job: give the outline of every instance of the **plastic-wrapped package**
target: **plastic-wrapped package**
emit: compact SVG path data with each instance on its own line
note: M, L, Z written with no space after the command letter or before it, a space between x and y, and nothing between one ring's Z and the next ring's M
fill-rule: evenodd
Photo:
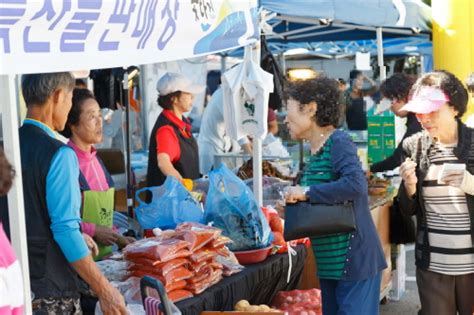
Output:
M179 267L170 271L168 274L164 275L164 276L166 283L170 283L188 279L192 278L194 274L186 268L184 267Z
M141 304L140 281L140 277L131 277L124 281L112 281L111 284L113 286L120 291L120 292L124 297L126 303L129 304L137 304L137 303Z
M210 275L210 274L209 270L203 271L202 270L192 278L187 281L188 284L192 284L199 283L207 279Z
M191 261L194 263L198 263L212 259L217 256L217 253L215 251L207 250L201 250L194 253L190 256Z
M234 254L235 261L232 259L228 257L221 256L219 255L215 260L223 266L223 275L226 276L230 276L239 272L243 270L244 266L240 265L236 259Z
M128 265L136 265L153 266L157 266L164 263L160 262L162 261L147 258L143 257L136 257L132 255L127 259L128 263Z
M156 238L146 238L128 245L124 250L124 257L128 260L132 260L139 258L146 258L165 262L177 258L188 257L191 253L188 249L189 247L189 243L181 240L173 239L160 240Z
M164 240L169 239L176 238L182 234L181 232L174 230L170 229L166 230L162 230L158 228L154 228L156 229L153 229L153 234L155 235L156 239Z
M160 264L157 266L160 270L161 268L162 275L166 276L168 273L176 268L177 268L190 265L190 261L188 259L184 258L177 258L179 259L174 259L170 261Z
M207 261L205 260L196 263L192 262L190 266L190 270L194 272L195 274L200 272L203 267L212 260L212 259Z
M98 267L101 271L104 276L110 281L123 281L126 274L127 266L127 262L123 261L119 261L106 259L101 261L96 262L96 263Z
M163 276L167 274L172 270L176 268L189 265L190 261L185 258L179 258L168 261L163 263L159 261L154 261L149 259L143 258L139 258L129 262L127 266L129 270L151 269L151 270L159 272Z
M194 294L199 294L206 290L206 289L219 282L222 278L222 272L224 272L220 269L216 269L218 270L214 270L208 278L200 282L196 283L188 283L187 287L185 288Z
M233 242L230 238L222 235L212 241L208 246L210 248L219 248L223 246L227 245Z
M269 226L257 204L254 196L250 189L236 176L223 165L216 170L210 172L210 186L204 213L205 222L212 222L213 226L222 229L222 233L232 239L233 243L229 244L229 248L236 251L263 248L268 246L271 242L273 237Z
M185 299L190 298L194 296L191 292L186 290L181 289L179 290L175 290L168 293L167 292L168 297L171 301L175 303Z
M179 238L191 243L190 250L194 252L202 248L208 244L212 242L221 235L221 230L213 227L201 224L192 222L187 222L179 225L176 229L178 233L182 233Z
M164 278L160 275L141 270L136 270L132 271L129 271L128 275L132 278L134 277L141 278L145 276L149 276L158 280L162 282L167 292L170 292L174 290L182 289L187 286L186 285L186 280L175 281L167 283L165 278Z

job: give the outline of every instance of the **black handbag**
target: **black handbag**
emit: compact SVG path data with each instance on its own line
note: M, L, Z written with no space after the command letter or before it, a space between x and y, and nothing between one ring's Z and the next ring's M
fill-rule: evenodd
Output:
M284 237L286 241L309 237L328 235L355 231L356 227L352 202L331 205L312 203L307 201L293 204L287 204L285 208L285 214Z

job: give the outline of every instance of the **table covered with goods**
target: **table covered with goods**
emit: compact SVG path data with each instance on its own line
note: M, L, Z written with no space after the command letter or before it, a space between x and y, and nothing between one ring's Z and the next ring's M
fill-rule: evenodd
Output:
M137 193L140 205L136 210L136 215L141 227L148 231L148 236L129 245L122 251L98 263L102 271L122 293L129 304L145 304L144 314L155 314L159 309L166 314L164 306L168 301L172 303L172 314L199 314L204 311L234 311L239 301L246 300L250 309L254 306L268 312L274 306L281 311L285 308L298 309L293 315L310 306L300 304L301 297L295 305L279 303L272 305L273 300L279 293L297 289L310 243L307 238L286 243L283 237L283 222L277 211L269 207L258 207L249 187L228 169L223 167L211 172L205 191L199 190L199 184L193 190L170 176L162 186L143 189ZM161 296L149 287L163 291ZM197 200L196 196L204 201L204 205ZM144 193L150 195L145 202Z

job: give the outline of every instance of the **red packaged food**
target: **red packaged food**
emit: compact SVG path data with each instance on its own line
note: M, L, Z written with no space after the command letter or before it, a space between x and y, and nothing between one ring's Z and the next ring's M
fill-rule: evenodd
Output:
M128 269L129 272L140 271L150 273L161 276L161 270L154 266L150 265L133 264L129 264L127 269Z
M230 238L222 235L212 241L208 247L211 248L220 248L228 244L233 242Z
M198 263L191 263L190 267L191 268L189 269L195 273L199 273L201 270L209 261L202 261Z
M209 230L215 232L217 237L218 236L223 232L219 229L215 227L210 226L195 222L184 222L186 223L182 223L176 227L176 231L197 230Z
M221 234L221 230L216 228L204 225L197 223L192 222L188 223L183 223L177 227L177 231L184 232L179 238L184 240L190 243L190 247L191 251L196 251L202 248L217 238Z
M185 299L193 297L193 294L189 291L181 289L179 290L175 290L168 293L167 292L168 297L171 301L175 303Z
M212 272L211 276L204 280L200 282L196 283L188 283L186 287L189 291L196 295L201 293L206 290L206 289L219 282L222 278L222 270L219 269Z
M162 264L162 262L158 260L155 260L143 257L133 257L132 255L131 260L127 259L130 264L142 265L147 266L156 266Z
M129 278L130 277L135 277L142 278L145 276L149 276L158 280L163 284L166 290L166 292L170 292L176 290L182 289L186 287L186 280L176 281L170 283L166 283L165 279L162 277L158 275L144 271L141 271L135 270L133 271L128 273Z
M210 272L208 268L207 270L203 270L197 274L192 278L187 280L188 284L193 284L201 282L205 280L210 276Z
M169 283L177 281L185 280L193 277L194 274L184 267L179 267L174 269L173 269L168 273L164 276L166 283Z
M124 257L128 260L134 260L138 258L146 258L156 260L163 262L176 258L185 257L190 254L188 249L190 245L188 242L182 240L172 239L160 240L156 238L149 238L140 240L128 245L124 250Z
M195 263L200 263L198 262L206 261L213 258L217 256L217 254L215 251L207 250L201 250L194 253L190 256L191 261Z
M159 269L160 269L163 276L167 275L168 273L174 269L181 267L187 267L190 265L190 261L188 259L184 258L178 258L156 265Z

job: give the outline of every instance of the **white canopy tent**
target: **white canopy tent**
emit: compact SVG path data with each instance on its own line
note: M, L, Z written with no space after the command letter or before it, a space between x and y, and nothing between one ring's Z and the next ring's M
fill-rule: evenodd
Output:
M259 39L257 0L207 0L196 2L181 0L158 1L154 0L118 0L24 1L1 1L0 6L0 106L2 117L4 148L7 157L13 164L17 174L14 185L8 195L10 225L12 242L23 270L26 314L31 314L29 278L21 166L18 131L19 122L17 74L36 73L117 67L123 67L195 57L218 52L254 43Z

